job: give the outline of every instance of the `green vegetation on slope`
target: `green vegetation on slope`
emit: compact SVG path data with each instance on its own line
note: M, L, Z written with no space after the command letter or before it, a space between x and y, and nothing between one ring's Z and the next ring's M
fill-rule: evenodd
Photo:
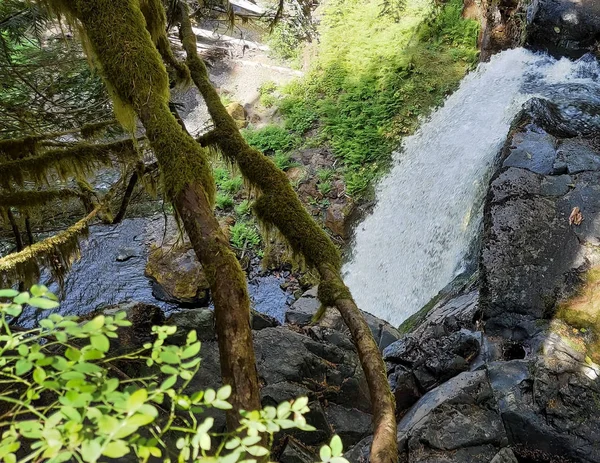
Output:
M318 57L311 70L305 78L288 86L279 105L285 117L285 128L294 134L304 135L312 128L319 126L317 138L309 143L328 142L336 156L344 161L344 173L348 194L355 196L363 195L376 177L388 167L392 151L398 146L401 137L412 133L417 127L418 119L443 102L445 96L455 88L462 77L475 64L477 57L476 41L479 27L477 22L461 18L462 0L452 0L437 8L430 0L408 0L405 10L399 15L383 14L380 0L331 0L324 7Z

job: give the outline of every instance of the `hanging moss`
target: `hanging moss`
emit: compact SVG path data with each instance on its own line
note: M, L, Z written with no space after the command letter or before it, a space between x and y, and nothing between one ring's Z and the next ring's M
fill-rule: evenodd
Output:
M0 192L0 208L4 208L15 207L23 211L32 209L46 204L49 202L61 199L76 198L81 196L81 193L75 190L69 189L61 189L59 190L31 191L26 191Z
M8 255L0 260L0 287L8 287L20 281L24 282L28 286L38 281L41 268L48 268L55 279L62 286L64 282L64 278L74 261L80 256L79 239L83 236L87 236L89 223L96 216L98 208L86 217L61 233L34 244L19 252Z
M64 149L47 150L35 156L0 163L0 187L11 189L14 185L23 186L25 180L30 180L38 183L48 183L47 175L51 170L55 171L63 181L71 177L82 177L90 173L99 165L110 165L114 163L113 158L122 163L136 161L139 156L131 139L104 144L95 144L83 142Z
M30 136L18 139L10 139L0 140L0 158L4 158L12 160L35 155L36 149L40 138L36 136Z
M114 122L110 122L102 121L102 122L86 124L82 126L80 131L83 138L88 139L88 140L94 138L98 137L103 134L108 126Z

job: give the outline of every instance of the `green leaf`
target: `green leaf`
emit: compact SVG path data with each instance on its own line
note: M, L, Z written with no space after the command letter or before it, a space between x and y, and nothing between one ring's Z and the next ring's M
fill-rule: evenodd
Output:
M185 348L181 356L182 359L185 359L193 357L197 355L200 351L201 346L200 342L195 342L195 343Z
M30 371L33 366L33 364L27 360L23 359L19 359L16 363L15 368L15 373L17 376L21 376Z
M160 353L160 358L163 362L171 364L179 364L180 360L178 356L174 353L170 351L166 350Z
M23 304L27 303L30 297L29 293L27 292L20 292L15 298L14 296L13 302L16 304Z
M108 352L108 351L110 347L110 343L107 337L103 334L99 334L91 337L90 340L91 345L97 350L101 352Z
M325 445L321 447L320 451L320 455L321 461L326 462L327 462L331 459L332 455L331 449L329 446Z
M48 292L48 288L46 286L42 285L36 285L38 284L34 285L30 288L30 292L33 296L40 297L44 295Z
M92 463L97 461L101 454L102 448L99 439L89 440L83 442L82 446L81 456L85 462Z
M36 367L34 370L33 374L33 378L36 383L41 385L44 381L46 378L46 374L44 370L45 369L39 368L41 367Z
M0 298L13 298L19 295L19 292L13 289L0 289Z
M246 449L251 455L256 456L264 456L268 454L268 450L266 448L259 446L253 446Z
M86 323L83 327L83 330L89 333L97 331L103 327L105 322L105 318L104 315L99 315L90 321Z
M41 297L35 297L28 299L27 304L34 307L47 310L48 309L53 309L59 307L59 303L55 301Z
M120 458L129 453L130 451L129 447L125 441L121 440L116 440L118 441L114 441L107 445L102 454L103 455L110 458Z
M165 391L172 388L175 384L177 380L177 375L172 375L163 381L159 388L164 391Z
M331 440L330 445L333 457L334 456L338 456L342 455L343 451L343 446L341 438L337 435L335 435Z
M126 407L128 411L134 411L140 408L146 401L148 397L147 390L142 388L137 390L128 397Z
M230 385L226 385L222 387L217 391L217 399L222 400L227 400L231 395L232 391L232 387Z
M140 427L145 426L153 422L155 418L156 417L144 414L138 413L127 419L127 424L131 425L132 426Z

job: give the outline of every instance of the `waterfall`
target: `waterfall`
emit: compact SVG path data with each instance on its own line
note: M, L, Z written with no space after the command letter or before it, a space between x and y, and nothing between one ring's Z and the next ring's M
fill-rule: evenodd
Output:
M344 266L344 277L360 308L397 325L418 310L465 268L467 251L478 231L481 221L481 206L497 155L506 138L511 123L525 101L534 96L550 98L557 93L557 83L597 82L597 64L584 59L574 63L565 58L558 60L522 49L515 49L500 53L468 75L454 94L422 124L417 133L405 139L401 147L394 155L393 167L377 188L377 203L372 213L357 227L351 261Z

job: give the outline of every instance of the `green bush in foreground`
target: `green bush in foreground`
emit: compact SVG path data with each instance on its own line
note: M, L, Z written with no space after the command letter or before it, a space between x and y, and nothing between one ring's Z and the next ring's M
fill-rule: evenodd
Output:
M234 433L218 434L212 432L213 418L200 418L199 414L210 408L229 409L230 386L187 394L183 392L200 368L200 344L194 330L188 333L186 344L182 346L169 345L166 341L178 328L168 326L152 327L157 339L137 351L115 355L110 354L110 340L118 337L117 330L131 325L124 311L111 316L99 315L88 321L80 321L75 317L53 314L41 321L38 328L14 331L9 322L20 315L25 304L46 310L58 307L55 297L43 286L33 286L30 293L11 290L0 290L0 370L0 460L6 463L49 462L58 463L70 460L91 463L132 454L142 463L152 457L181 462L249 463L268 458L269 450L263 443L266 436L270 446L273 435L281 430L293 428L312 430L305 422L308 399L304 398L255 411L243 412L240 426ZM343 457L341 440L337 436L320 451L321 462L348 463ZM139 377L128 377L113 366L115 362L135 361L157 371Z

